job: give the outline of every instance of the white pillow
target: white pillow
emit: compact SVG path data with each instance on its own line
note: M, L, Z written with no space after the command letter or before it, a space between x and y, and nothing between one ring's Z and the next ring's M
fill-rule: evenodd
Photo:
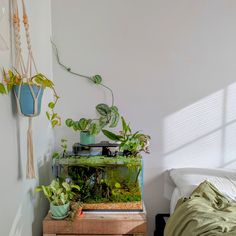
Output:
M217 169L195 168L181 168L179 169L173 169L169 171L170 176L173 181L179 190L181 198L182 197L188 197L192 192L199 184L205 180L207 180L213 184L217 189L228 198L232 200L236 201L236 171L232 170L224 169Z

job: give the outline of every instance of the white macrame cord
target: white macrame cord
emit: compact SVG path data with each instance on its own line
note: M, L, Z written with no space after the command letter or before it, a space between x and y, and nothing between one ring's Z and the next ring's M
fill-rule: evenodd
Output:
M15 67L17 71L21 74L22 78L21 83L17 92L14 90L18 112L20 114L26 116L22 112L21 108L20 103L22 84L26 82L30 89L31 94L34 100L34 112L29 118L29 122L27 134L27 162L26 177L29 179L36 178L34 166L33 149L32 126L32 117L37 116L38 114L38 100L42 87L42 85L36 95L31 85L31 80L33 69L37 74L37 69L33 55L31 44L29 29L28 17L26 12L26 8L24 0L22 0L23 14L23 25L24 23L28 54L27 63L26 65L22 53L20 31L21 33L20 21L18 9L18 0L12 0L13 4L12 3L13 9L13 21L15 41Z

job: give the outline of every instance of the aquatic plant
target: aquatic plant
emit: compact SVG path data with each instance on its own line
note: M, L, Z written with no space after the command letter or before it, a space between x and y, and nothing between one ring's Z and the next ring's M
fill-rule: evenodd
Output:
M74 183L80 186L80 191L77 193L76 198L81 199L85 203L98 203L121 202L125 202L140 201L142 197L141 184L140 186L139 179L142 168L142 164L141 159L130 157L125 157L123 156L110 158L101 156L89 157L72 157L62 158L57 160L59 165L63 167L63 171L60 175L62 180L66 178L70 177Z
M143 134L138 131L134 133L132 131L129 124L128 125L124 118L125 117L121 117L122 123L122 131L121 131L117 134L114 133L104 129L102 131L104 135L110 139L119 143L119 150L123 152L125 156L133 156L137 157L140 153L141 152L150 153L149 150L149 143L150 139L151 139L149 135Z

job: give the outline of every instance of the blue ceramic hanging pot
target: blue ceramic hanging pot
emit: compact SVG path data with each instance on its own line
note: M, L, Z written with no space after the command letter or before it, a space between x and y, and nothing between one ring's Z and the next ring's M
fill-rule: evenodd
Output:
M44 89L36 85L31 85L33 91L36 97L38 97L38 100L35 105L33 94L32 96L32 94L30 88L28 84L22 84L21 87L17 85L15 85L13 86L13 90L15 94L17 100L17 96L19 100L18 106L19 105L20 112L24 115L30 117L39 115L41 111L41 105L42 97ZM20 95L19 92L19 88L20 90ZM36 105L37 107L34 106Z

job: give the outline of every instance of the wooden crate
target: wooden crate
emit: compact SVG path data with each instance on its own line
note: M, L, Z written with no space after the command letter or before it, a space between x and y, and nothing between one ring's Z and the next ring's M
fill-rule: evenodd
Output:
M44 236L84 236L82 235L91 236L97 235L114 236L128 235L143 236L147 236L147 218L145 212L139 213L89 213L85 212L83 216L78 216L72 221L66 220L53 220L48 214L43 222L43 230Z

